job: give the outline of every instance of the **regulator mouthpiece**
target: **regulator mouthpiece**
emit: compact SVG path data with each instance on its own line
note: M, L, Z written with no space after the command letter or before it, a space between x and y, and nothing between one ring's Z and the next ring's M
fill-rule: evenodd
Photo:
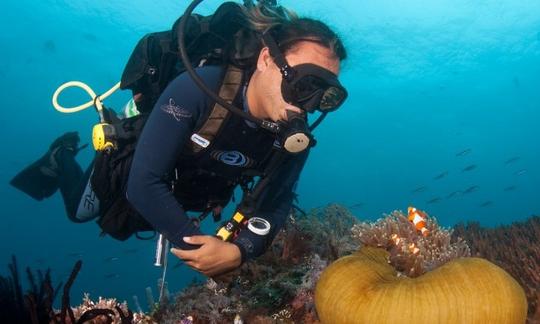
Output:
M281 145L287 152L292 153L299 153L305 151L309 147L314 145L313 137L309 130L309 128L305 116L292 111L287 111L288 121L283 125L281 133Z

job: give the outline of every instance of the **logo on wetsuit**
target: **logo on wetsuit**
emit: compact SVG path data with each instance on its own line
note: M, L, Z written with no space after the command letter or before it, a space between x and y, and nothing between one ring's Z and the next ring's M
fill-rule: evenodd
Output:
M192 116L191 112L177 105L176 105L175 101L171 98L170 97L168 104L162 105L161 108L164 112L172 116L176 121L180 121L182 119L187 118L191 118Z
M213 151L211 154L212 158L221 162L228 165L242 167L247 167L252 165L254 161L240 152L236 151Z

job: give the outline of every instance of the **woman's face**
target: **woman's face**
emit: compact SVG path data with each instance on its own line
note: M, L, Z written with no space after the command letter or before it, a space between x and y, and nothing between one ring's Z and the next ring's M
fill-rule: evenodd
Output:
M251 89L248 88L248 102L252 114L256 117L264 119L271 119L272 121L287 120L287 110L291 110L298 113L302 113L301 109L285 102L281 93L281 88L282 76L279 69L270 56L268 48L262 48L257 64L257 69L252 77L250 84ZM302 41L295 45L292 49L288 51L285 57L289 65L293 67L300 64L309 63L317 65L330 71L337 75L339 74L340 66L339 60L331 50L317 43L308 41Z

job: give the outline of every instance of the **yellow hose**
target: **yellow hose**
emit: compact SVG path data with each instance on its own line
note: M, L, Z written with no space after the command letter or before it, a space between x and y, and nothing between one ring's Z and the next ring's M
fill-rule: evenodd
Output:
M118 90L120 86L120 82L119 82L106 92L98 97L96 93L87 85L85 83L77 81L71 81L63 84L57 89L53 95L52 99L52 103L55 109L60 112L65 113L75 113L83 110L95 105L101 119L103 119L103 113L102 115L103 108L102 101L108 97L117 90ZM74 107L69 108L63 107L58 103L58 97L62 91L70 87L77 87L81 88L87 92L90 96L91 100L84 104Z

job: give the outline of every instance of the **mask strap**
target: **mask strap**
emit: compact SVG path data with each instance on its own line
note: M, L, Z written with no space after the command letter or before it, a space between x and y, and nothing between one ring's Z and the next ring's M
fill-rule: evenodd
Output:
M293 79L295 75L295 71L287 62L283 54L280 50L278 46L272 36L267 32L263 33L262 37L265 44L269 49L271 57L279 68L283 78L289 82Z

